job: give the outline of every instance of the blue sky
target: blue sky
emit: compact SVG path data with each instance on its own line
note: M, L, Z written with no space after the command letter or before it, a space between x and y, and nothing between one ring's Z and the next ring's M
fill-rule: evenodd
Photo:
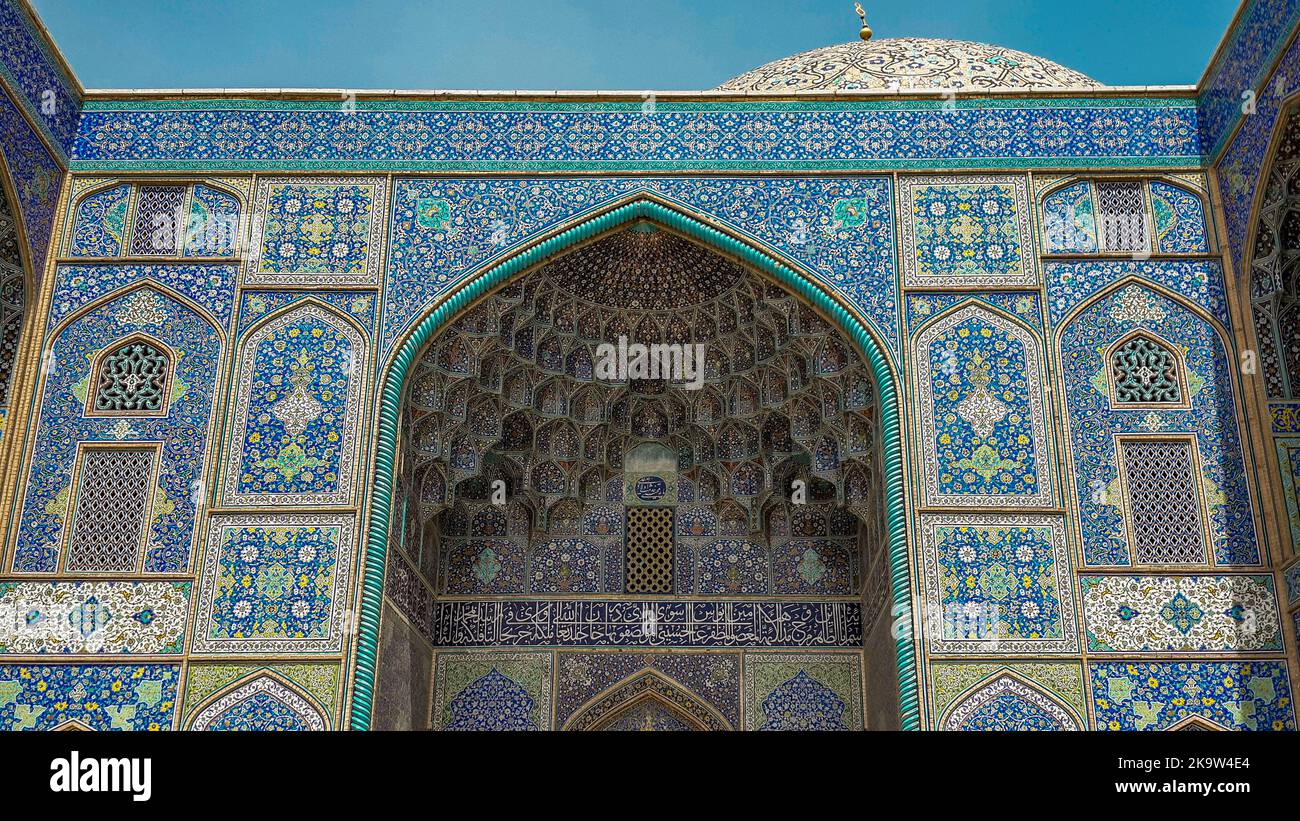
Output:
M705 89L772 59L857 37L852 0L644 0L635 3L610 0L115 0L34 0L35 7L86 87L268 87L500 89ZM1197 81L1235 11L1237 0L911 0L886 3L863 2L877 37L922 36L980 40L1023 50L1055 60L1109 84L1191 84Z

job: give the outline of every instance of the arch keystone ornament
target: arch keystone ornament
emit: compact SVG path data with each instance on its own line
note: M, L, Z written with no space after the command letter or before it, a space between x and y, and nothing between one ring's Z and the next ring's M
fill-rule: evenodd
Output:
M361 583L358 630L355 645L355 677L349 701L350 728L362 731L371 727L379 646L379 622L397 469L397 450L404 386L413 366L434 333L470 308L483 296L509 280L612 230L638 222L652 222L743 263L770 277L821 311L856 344L870 367L878 388L890 581L894 601L906 609L912 600L903 492L901 435L896 378L884 343L819 280L770 253L706 223L706 218L641 192L532 242L477 276L457 283L441 295L441 301L405 336L387 365L377 412L378 422L375 469ZM896 640L901 728L920 729L915 650L911 634Z

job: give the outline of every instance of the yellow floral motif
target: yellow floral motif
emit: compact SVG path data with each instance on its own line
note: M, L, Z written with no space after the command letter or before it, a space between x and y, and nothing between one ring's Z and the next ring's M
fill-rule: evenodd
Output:
M168 496L163 488L156 487L153 505L153 521L159 521L165 517L172 515L175 511L175 504Z
M70 495L71 485L66 485L52 498L47 503L44 510L47 515L53 516L62 519L66 516Z

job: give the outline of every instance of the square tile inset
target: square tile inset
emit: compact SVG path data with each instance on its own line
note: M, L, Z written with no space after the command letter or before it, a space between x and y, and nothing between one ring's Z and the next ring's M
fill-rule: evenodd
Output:
M903 254L904 282L907 287L1036 287L1038 280L1026 178L1013 175L943 175L900 178L900 226Z
M387 209L387 187L381 178L306 177L302 178L268 178L259 181L255 199L255 221L244 283L248 285L294 285L315 287L377 285Z
M353 516L346 514L299 514L291 515L225 515L212 518L205 552L193 649L195 653L333 653L342 652L347 592L355 550Z

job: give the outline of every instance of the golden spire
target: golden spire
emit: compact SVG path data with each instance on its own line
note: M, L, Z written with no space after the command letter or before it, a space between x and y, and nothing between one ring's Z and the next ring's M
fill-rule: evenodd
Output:
M855 2L855 10L860 18L861 22L860 36L862 40L866 41L870 39L873 33L866 20L865 16L865 12L860 2Z

